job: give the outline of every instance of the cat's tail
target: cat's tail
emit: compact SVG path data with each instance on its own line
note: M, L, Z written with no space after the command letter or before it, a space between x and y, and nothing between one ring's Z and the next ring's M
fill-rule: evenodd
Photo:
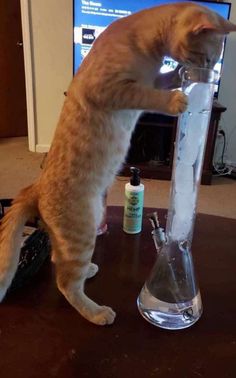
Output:
M20 254L22 233L23 232L26 221L38 214L37 206L38 200L37 184L34 184L24 189L23 189L14 201L12 205L6 213L2 220L0 227L0 302L2 301L11 283L17 269Z

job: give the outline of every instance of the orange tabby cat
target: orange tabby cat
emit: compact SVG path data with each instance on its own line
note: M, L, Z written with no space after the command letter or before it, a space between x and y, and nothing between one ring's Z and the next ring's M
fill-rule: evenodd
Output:
M20 252L20 239L25 222L32 216L40 216L50 236L52 247L52 259L56 266L57 284L59 289L75 309L88 320L98 325L111 324L114 320L115 314L111 308L99 305L86 296L84 289L85 280L97 273L98 267L91 262L96 238L96 230L102 215L102 194L111 184L127 152L131 135L137 120L143 110L153 110L172 115L176 115L184 111L187 105L187 98L182 92L163 89L173 83L163 83L163 79L157 76L164 56L170 56L182 64L213 67L219 58L225 34L236 30L236 26L204 8L192 3L180 3L148 9L118 20L108 27L97 39L70 85L51 147L42 173L35 183L21 192L4 218L1 226L0 263L0 301L4 297L16 271Z

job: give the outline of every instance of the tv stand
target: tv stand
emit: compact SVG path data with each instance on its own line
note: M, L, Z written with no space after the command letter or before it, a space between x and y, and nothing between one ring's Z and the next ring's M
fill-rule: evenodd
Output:
M171 179L173 157L174 153L174 145L176 133L177 117L172 117L154 113L144 113L139 120L131 140L131 144L127 158L122 170L119 175L130 176L130 166L134 165L140 168L141 172L141 177L146 178L169 180ZM206 146L201 183L204 184L211 185L212 177L213 166L212 166L214 150L218 127L221 115L227 108L223 106L216 100L214 100L212 110Z

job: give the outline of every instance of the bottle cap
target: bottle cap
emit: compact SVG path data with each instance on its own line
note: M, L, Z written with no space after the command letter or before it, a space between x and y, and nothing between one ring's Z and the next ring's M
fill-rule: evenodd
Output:
M140 169L135 167L130 167L130 172L131 170L132 175L130 179L130 184L133 186L139 186L140 184L140 179L139 172L140 174Z

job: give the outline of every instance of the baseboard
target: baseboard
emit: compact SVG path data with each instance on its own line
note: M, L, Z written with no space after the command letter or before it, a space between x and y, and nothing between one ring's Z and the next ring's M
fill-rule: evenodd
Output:
M37 144L36 147L36 152L41 153L47 153L49 151L50 147L50 145L44 144Z

